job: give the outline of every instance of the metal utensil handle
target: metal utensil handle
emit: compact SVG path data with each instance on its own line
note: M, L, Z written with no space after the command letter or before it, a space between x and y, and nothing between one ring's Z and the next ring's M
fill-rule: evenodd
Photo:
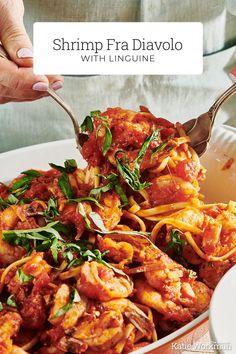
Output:
M50 96L65 110L70 117L72 121L74 128L76 140L76 143L79 150L81 151L81 148L79 140L80 132L80 127L76 118L72 110L68 104L53 90L50 88L48 88L47 91ZM8 60L12 60L11 59L6 51L0 43L0 57Z
M76 118L74 115L74 114L70 107L55 91L50 88L48 88L47 91L50 96L67 112L71 119L74 127L75 134L77 147L79 148L79 150L81 149L79 139L80 131L80 127Z
M212 121L212 125L213 125L215 118L216 115L219 109L225 101L229 99L230 97L236 93L236 83L233 84L233 85L228 88L225 92L220 95L220 96L211 107L209 110L209 113Z

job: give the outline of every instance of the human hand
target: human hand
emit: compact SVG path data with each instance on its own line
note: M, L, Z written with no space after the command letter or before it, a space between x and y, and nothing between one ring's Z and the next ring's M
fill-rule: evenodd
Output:
M11 59L11 61L0 57L0 104L10 102L32 101L43 97L47 95L46 91L49 86L56 90L62 87L63 83L63 77L59 76L54 76L34 75L32 70L33 58L32 45L25 29L23 21L24 7L22 0L0 0L0 40Z

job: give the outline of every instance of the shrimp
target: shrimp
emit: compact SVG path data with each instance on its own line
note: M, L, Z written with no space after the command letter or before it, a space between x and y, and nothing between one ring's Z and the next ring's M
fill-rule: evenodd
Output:
M191 302L189 303L188 307L192 315L195 317L200 314L205 310L208 308L211 298L212 294L212 290L209 289L208 286L203 283L199 281L194 281L192 284L192 289L195 295Z
M87 300L83 297L81 297L80 301L72 304L70 308L66 312L61 315L57 315L60 310L65 306L69 304L70 298L70 289L68 285L62 283L58 289L54 297L54 303L51 309L49 317L49 322L54 325L61 324L64 330L71 328L76 324L79 318L83 315L86 310L87 306Z
M2 239L2 233L0 230L0 267L5 267L19 259L21 259L25 254L25 249L19 246L12 246L3 240Z
M148 338L146 339L151 339L152 333L153 333L154 325L152 321L147 317L145 313L141 310L132 302L128 299L115 299L117 300L112 300L107 302L103 302L102 305L105 310L112 310L121 311L137 329L138 329Z
M0 353L3 354L7 354L12 353L13 345L12 340L11 338L17 334L20 328L21 322L22 322L21 317L18 313L14 312L8 312L3 315L0 316Z
M95 261L90 262L85 262L81 267L80 274L77 283L77 287L80 292L90 298L96 299L102 301L107 301L111 300L115 298L124 298L130 296L133 291L133 284L131 280L123 276L117 275L113 270L102 264Z
M156 310L164 315L164 319L178 322L183 324L188 322L208 308L211 299L212 291L203 283L197 281L193 281L190 288L190 284L186 282L182 283L181 292L182 298L178 301L174 301L169 299L163 294L156 289L152 287L143 280L139 278L135 283L136 295L137 299L142 303Z
M84 317L80 322L75 328L73 334L72 332L72 337L78 340L93 350L97 351L109 349L115 345L120 341L123 336L124 326L124 320L122 315L120 311L108 310L103 312L96 317L91 319L91 316Z
M98 235L97 238L98 247L101 252L104 252L109 251L108 258L116 262L120 263L120 266L128 263L132 262L133 256L133 248L131 244L130 243L121 241L122 242L117 242L108 236L106 237L107 236L102 237Z
M138 235L119 234L105 235L101 241L98 237L98 242L99 248L101 244L101 246L104 251L108 250L109 252L108 257L115 261L119 261L121 256L120 255L121 250L123 250L123 254L127 254L127 260L132 257L131 261L140 262L144 262L145 260L152 259L155 255L155 249L148 240ZM132 231L127 226L124 231ZM113 241L113 242L107 240L109 239Z
M32 277L37 277L41 275L44 272L49 273L51 270L51 266L43 259L43 255L45 255L41 252L35 253L31 259L27 262L24 264L23 269L24 273L27 274L34 276Z
M19 219L17 212L18 206L14 205L12 205L0 213L0 228L3 230L15 229L14 228L16 224Z
M151 186L146 189L148 194L150 203L152 207L159 205L162 205L172 203L189 200L190 198L197 197L199 188L194 186L189 182L177 177L169 174L158 177L151 180Z
M86 227L85 226L85 222L82 215L81 214L78 205L78 203L70 203L65 205L60 215L60 220L65 223L70 223L74 224L77 232L76 239L79 239L84 231ZM82 204L84 210L87 215L92 211L90 204L86 202L82 202L81 204Z
M193 317L189 309L183 307L170 300L164 298L157 290L152 287L144 280L139 279L135 281L135 289L136 291L135 296L139 302L145 305L154 309L165 316L165 319L174 320L182 324L189 322L193 319Z
M119 196L114 192L105 192L107 193L103 193L100 202L103 208L102 209L97 207L94 208L94 211L100 214L105 226L108 230L111 230L115 228L120 221L122 214L122 212L120 206L121 204Z

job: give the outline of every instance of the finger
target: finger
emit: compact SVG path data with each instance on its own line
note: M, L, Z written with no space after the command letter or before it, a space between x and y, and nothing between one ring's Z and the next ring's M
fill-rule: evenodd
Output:
M48 93L43 91L42 92L38 91L28 90L12 90L12 89L2 85L0 85L0 93L1 97L7 98L10 99L17 99L26 101L27 100L36 100L42 97L44 97L48 96Z
M64 79L62 76L57 75L51 76L52 75L47 75L47 77L49 81L49 86L54 90L58 90L62 88L63 87Z
M14 90L18 89L19 90L27 90L46 91L49 86L49 82L46 76L42 75L37 75L33 74L32 68L19 67L14 63L5 59L0 58L0 84L13 89Z
M24 8L22 0L15 0L13 5L10 1L5 1L1 2L0 7L1 18L0 21L0 35L1 41L6 50L11 58L16 64L20 66L31 67L33 63L32 60L33 56L32 45L30 40L26 32L23 21Z
M31 102L35 100L33 99L24 99L8 97L0 97L0 104L4 104L14 102ZM36 98L38 99L46 98L43 96L41 97Z
M233 82L236 82L236 67L232 69L231 70L230 72L229 75Z

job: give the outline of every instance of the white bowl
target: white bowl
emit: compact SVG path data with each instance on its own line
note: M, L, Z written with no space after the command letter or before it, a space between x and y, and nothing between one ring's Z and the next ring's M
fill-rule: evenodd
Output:
M225 126L221 126L216 128L213 133L210 146L207 152L202 158L202 162L207 169L207 178L202 187L202 191L206 196L207 202L227 202L231 199L236 200L236 189L234 186L236 179L236 129ZM21 173L20 172L31 168L40 169L49 169L48 162L53 162L57 164L61 164L67 159L73 158L77 160L79 166L83 168L86 164L76 148L74 139L70 139L42 144L32 146L0 154L0 164L1 168L0 175L0 181L9 181ZM184 339L185 343L190 343L206 332L207 328L206 323L209 313L206 311L191 322L178 330L154 343L136 351L135 354L141 354L149 352L154 353L174 353L179 353L183 350L176 350L170 345L176 342L181 343ZM234 158L235 162L229 170L222 171L223 166L229 158ZM236 299L236 288L234 288L234 296ZM234 329L235 321L230 323ZM218 332L214 332L216 336Z
M220 353L225 354L230 352L235 353L236 351L235 320L236 318L236 308L235 304L236 296L236 265L226 273L217 286L214 291L210 306L210 310L209 323L210 333L212 340L217 344L216 348Z

